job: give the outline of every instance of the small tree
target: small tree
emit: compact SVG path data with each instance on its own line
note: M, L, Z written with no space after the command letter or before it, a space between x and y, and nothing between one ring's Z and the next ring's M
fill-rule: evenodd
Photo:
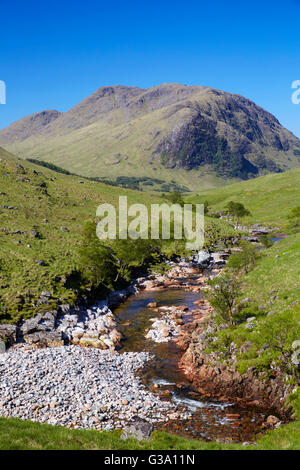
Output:
M237 278L226 273L219 276L208 282L211 289L206 292L206 296L212 306L215 310L222 318L224 320L232 325L234 323L233 319L234 315L234 307L236 300L239 296L241 291L240 282Z
M101 283L108 288L112 285L115 274L115 265L111 248L108 246L101 243L96 234L96 224L93 222L87 222L83 230L83 240L79 252L81 269L86 278L88 278L97 288Z
M115 241L112 245L114 262L117 269L117 275L115 281L116 281L121 277L127 281L130 279L132 270L142 266L153 258L154 253L158 250L159 242L146 239L139 238L135 240L129 238L127 239L120 239Z
M255 264L258 255L256 247L246 240L242 240L240 243L241 251L231 255L228 261L227 267L239 272L242 271L246 274Z
M227 213L230 214L236 221L236 225L239 225L239 222L241 218L248 216L252 215L251 214L249 210L245 208L243 204L238 202L231 201L226 205Z
M184 201L181 194L176 192L173 192L166 195L165 196L166 199L172 203L170 204L179 204L180 206L184 206Z

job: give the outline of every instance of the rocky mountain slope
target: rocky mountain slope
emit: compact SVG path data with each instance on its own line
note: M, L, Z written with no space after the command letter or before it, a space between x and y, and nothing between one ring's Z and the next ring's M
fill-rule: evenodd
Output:
M62 113L53 110L39 112L18 121L0 132L0 146L24 158L35 158L50 161L71 171L86 175L113 178L117 176L140 176L159 177L168 181L173 179L190 187L197 187L205 180L206 188L222 184L222 180L230 178L249 178L268 172L278 172L300 166L300 140L282 126L275 117L244 97L202 86L188 86L176 84L165 84L147 89L135 87L113 86L102 87L69 111Z

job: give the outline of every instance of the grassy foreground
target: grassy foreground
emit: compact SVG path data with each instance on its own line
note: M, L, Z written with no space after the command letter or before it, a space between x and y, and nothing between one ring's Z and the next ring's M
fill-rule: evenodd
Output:
M166 433L155 431L150 442L140 442L134 439L121 440L119 431L109 432L100 432L92 430L71 430L66 428L37 423L10 418L0 418L0 450L300 450L300 422L291 423L280 429L270 432L258 439L254 445L230 444L223 444L216 442L206 442L195 440L190 440Z

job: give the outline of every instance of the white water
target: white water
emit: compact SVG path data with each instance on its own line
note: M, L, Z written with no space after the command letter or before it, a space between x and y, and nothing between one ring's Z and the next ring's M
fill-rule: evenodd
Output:
M178 404L182 404L192 411L196 411L199 408L205 408L214 407L214 408L223 410L228 407L233 406L233 404L217 403L203 402L199 400L195 400L185 397L179 396L174 394L172 398L173 401Z

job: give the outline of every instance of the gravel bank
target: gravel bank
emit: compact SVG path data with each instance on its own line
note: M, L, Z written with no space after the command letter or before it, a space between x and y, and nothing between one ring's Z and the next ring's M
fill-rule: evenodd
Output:
M74 428L110 429L123 427L134 415L152 422L163 421L178 417L183 412L178 410L175 404L165 401L147 391L135 374L151 356L147 353L131 353L118 354L91 348L83 348L76 346L70 346L27 351L12 350L7 353L0 355L0 416L13 417Z

